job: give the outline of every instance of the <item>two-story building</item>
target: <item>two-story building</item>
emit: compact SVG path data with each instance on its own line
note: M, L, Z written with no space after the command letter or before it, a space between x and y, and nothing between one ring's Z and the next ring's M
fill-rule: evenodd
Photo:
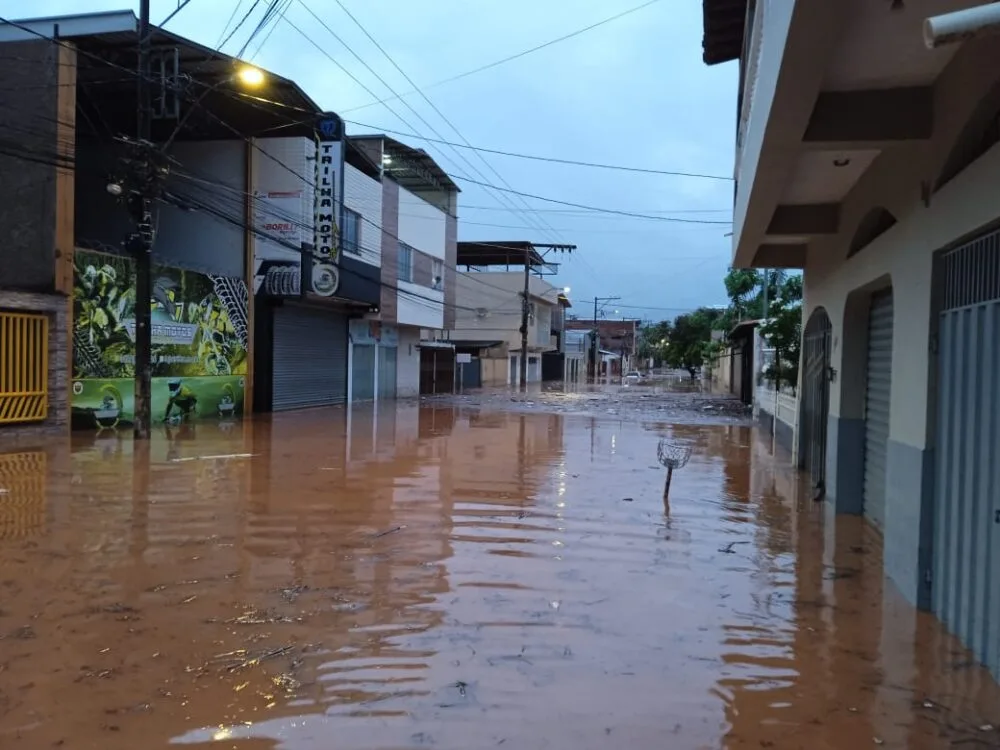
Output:
M363 398L409 397L424 393L450 392L454 389L455 351L442 332L453 325L456 293L455 284L457 244L457 203L459 188L427 153L384 135L351 136L348 141L379 169L381 185L381 214L376 227L371 221L349 215L347 231L360 246L371 252L381 249L381 297L378 311L357 322L351 332L354 347L372 347L354 358L361 370L372 373L373 384L357 392Z
M151 306L151 402L155 421L179 418L174 395L186 393L183 418L232 419L251 411L342 403L347 398L347 320L379 308L381 270L370 260L342 257L339 244L344 172L343 127L337 115L322 111L294 82L258 69L160 28L151 29L152 100L150 141L136 141L137 93L133 74L139 22L130 10L56 17L0 24L3 156L0 202L11 214L0 250L0 320L17 328L17 336L0 335L0 371L13 371L12 362L20 362L25 379L0 383L0 423L74 426L92 431L129 427L134 417L137 310ZM152 249L149 299L139 300L138 227L142 225ZM266 88L266 97L246 96L254 86ZM144 218L141 197L146 196L152 209ZM289 122L289 106L299 114Z
M997 378L1000 361L1000 62L995 32L1000 24L1000 4L960 0L908 0L849 2L704 0L704 60L709 64L740 61L732 263L739 267L784 267L804 270L804 333L798 420L791 447L798 462L810 471L817 491L840 513L863 514L883 536L885 572L910 601L937 614L996 675L1000 675L1000 466L997 456L1000 414Z
M527 338L528 348L526 378L529 383L542 381L542 358L545 353L558 351L558 327L553 331L553 321L559 325L563 301L568 302L561 290L544 279L541 274L552 268L530 242L522 241L458 242L457 262L460 269L456 276L457 289L454 326L448 333L457 351L472 357L464 376L466 384L487 386L516 385L520 382L524 288L528 282Z

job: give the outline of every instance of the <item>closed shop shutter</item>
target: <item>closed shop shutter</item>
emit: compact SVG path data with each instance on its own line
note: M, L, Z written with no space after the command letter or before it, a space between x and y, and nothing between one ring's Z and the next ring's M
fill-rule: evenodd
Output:
M378 346L379 373L378 378L378 395L380 400L396 399L397 377L397 348L392 347Z
M890 409L892 374L893 316L893 298L891 290L872 295L869 319L867 368L865 400L865 458L864 481L864 513L880 529L884 528L885 517L886 462L890 425Z
M939 353L935 461L935 508L933 514L933 545L932 605L935 612L990 671L1000 680L1000 480L1000 462L997 458L1000 439L1000 390L997 386L997 374L1000 370L1000 232L992 232L948 253L941 260L939 280L943 300L939 323Z
M352 351L352 401L369 401L374 399L375 387L375 345L360 345L354 344Z
M273 356L273 411L279 411L345 403L347 395L347 318L342 314L284 305L275 311Z

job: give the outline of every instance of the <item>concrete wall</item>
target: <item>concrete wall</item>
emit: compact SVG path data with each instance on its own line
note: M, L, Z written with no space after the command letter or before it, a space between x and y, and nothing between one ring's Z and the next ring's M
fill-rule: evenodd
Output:
M404 188L399 187L399 219L397 236L399 240L424 253L443 260L446 252L446 213Z
M936 323L932 314L932 259L935 252L996 222L1000 215L1000 146L996 146L933 194L929 193L966 125L997 84L995 49L989 40L965 44L936 82L934 137L930 143L900 144L881 154L842 203L840 234L810 243L804 279L804 321L819 306L825 307L833 324L831 364L838 374L831 387L827 463L827 494L841 512L860 512L863 469L864 396L868 307L871 291L891 285L894 297L893 374L886 484L885 569L910 600L925 607L929 591L925 576L930 558L927 517L933 501L929 477L933 466L934 368L930 350ZM875 207L885 207L899 222L852 257L846 257L853 237L865 216Z
M59 85L58 48L48 41L3 43L0 47L0 137L18 144L14 149L29 157L32 150L38 154L34 159L0 155L0 269L0 288L15 288L49 293L55 289L56 209L56 169L52 164L57 144L57 112ZM72 254L71 246L64 250Z
M443 312L444 292L427 287L416 283L396 280L395 284L398 288L397 317L399 324L435 330L443 328Z
M382 236L383 186L381 182L370 177L351 165L345 163L344 188L345 192L344 199L345 207L360 214L363 218L361 225L359 242L361 251L358 257L365 262L379 267L382 262Z
M756 17L750 44L752 64L744 84L744 110L739 128L743 143L738 144L736 180L737 188L734 211L733 239L734 247L740 240L754 183L757 179L773 179L774 175L765 170L757 171L768 128L771 111L774 104L779 75L791 75L795 72L781 69L796 3L791 0L766 0L757 4Z
M399 326L399 342L397 354L397 398L413 397L419 395L420 365L420 329L408 326Z
M521 302L524 281L523 272L467 272L456 274L456 294L455 325L449 336L454 340L478 340L503 341L513 349L520 348ZM535 320L529 324L528 339L532 350L552 350L550 339L551 308L555 307L558 291L542 279L532 276L529 283L531 300L536 306ZM474 310L480 308L487 310L485 316L481 316Z
M398 265L399 197L399 186L393 181L386 178L382 184L383 190L382 213L382 228L381 247L382 251L381 274L382 287L381 292L380 319L388 324L398 321L398 295L396 290Z
M205 273L244 278L245 252L245 234L241 224L245 213L246 167L246 149L243 141L177 142L170 155L181 164L184 172L205 182L173 176L168 179L168 189L181 198L222 210L226 216L236 218L236 223L226 221L203 210L186 211L169 205L159 207L154 257L159 262ZM217 186L220 182L230 190Z

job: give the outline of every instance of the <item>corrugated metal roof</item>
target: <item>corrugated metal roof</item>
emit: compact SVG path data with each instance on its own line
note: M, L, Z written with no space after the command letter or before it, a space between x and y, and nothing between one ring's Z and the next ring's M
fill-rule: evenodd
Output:
M748 0L703 0L703 60L707 66L739 59L743 48L744 28L747 14Z

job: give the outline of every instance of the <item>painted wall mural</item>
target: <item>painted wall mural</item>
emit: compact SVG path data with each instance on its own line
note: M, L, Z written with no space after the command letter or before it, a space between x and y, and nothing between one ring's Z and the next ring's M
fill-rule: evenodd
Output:
M173 424L194 419L232 420L241 415L248 364L247 287L243 280L154 265L151 300L152 344L152 407L154 420ZM134 416L135 332L135 268L131 258L77 249L75 253L72 408L74 429L111 429L131 425Z

